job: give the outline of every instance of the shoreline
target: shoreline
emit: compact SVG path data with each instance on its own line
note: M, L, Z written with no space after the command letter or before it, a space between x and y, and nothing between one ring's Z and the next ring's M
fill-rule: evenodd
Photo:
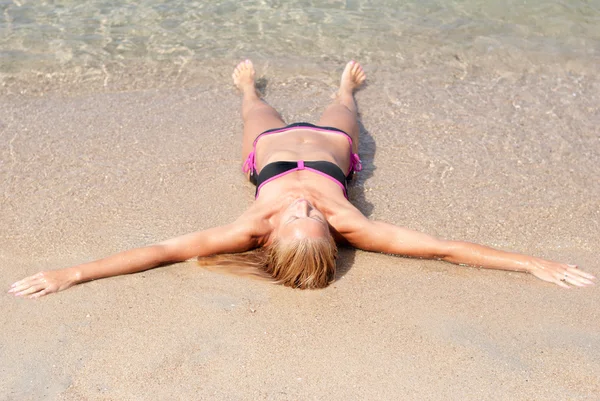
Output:
M504 79L516 82L526 76L533 75L570 79L598 79L597 68L600 57L593 54L562 54L558 55L523 49L508 45L499 45L488 51L475 43L471 48L465 48L446 46L420 54L416 51L410 54L399 53L394 57L389 56L382 58L363 52L328 57L322 56L305 58L292 55L281 57L266 57L262 55L253 58L265 79L276 79L286 84L330 80L337 86L338 73L348 60L355 59L379 73L388 77L399 73L421 80L430 80L439 74L449 84L456 80L477 81L481 79ZM97 93L117 93L137 91L221 86L229 84L231 71L239 60L247 58L248 54L239 54L231 57L187 60L183 63L168 61L134 60L97 62L87 67L71 64L24 68L17 73L0 70L0 96L15 96L38 97L50 95L76 96Z

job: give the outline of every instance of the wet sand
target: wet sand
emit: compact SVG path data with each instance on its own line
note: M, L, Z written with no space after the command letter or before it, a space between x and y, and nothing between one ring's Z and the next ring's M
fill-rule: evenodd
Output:
M491 271L344 249L340 255L338 280L325 290L300 291L206 271L189 262L136 274L92 282L34 301L0 296L3 333L0 340L0 384L2 400L222 399L243 400L351 399L595 400L600 392L600 294L597 288L564 290L525 274ZM360 152L366 168L349 195L365 214L446 238L462 239L580 265L597 276L600 210L599 76L565 68L479 69L455 62L398 72L368 63L369 85L357 95L364 129ZM195 87L109 93L49 94L39 97L5 95L0 100L0 179L2 183L0 281L6 290L11 282L44 269L60 268L184 233L232 221L252 202L253 187L240 174L241 123L238 97L225 75ZM316 121L337 82L340 70L296 77L269 68L266 98L290 121Z

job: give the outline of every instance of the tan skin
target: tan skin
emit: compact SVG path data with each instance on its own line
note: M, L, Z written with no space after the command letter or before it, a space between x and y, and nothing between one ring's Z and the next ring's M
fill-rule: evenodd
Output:
M194 257L241 252L270 244L276 237L283 239L308 236L315 237L324 236L331 232L337 241L364 250L419 258L438 259L457 264L512 271L528 272L541 279L565 288L593 285L595 277L573 265L559 263L521 254L502 251L468 242L443 240L429 235L380 221L369 220L346 199L341 188L329 179L309 171L301 170L283 176L263 186L260 195L248 210L232 223L185 235L149 246L125 251L103 259L59 270L41 272L14 283L8 292L18 296L33 298L64 290L78 283L118 275L138 272L166 264L184 261ZM282 160L326 160L335 163L345 172L350 167L349 144L344 135L300 129L264 136L258 142L256 152L257 170L272 162ZM251 61L245 60L234 69L233 81L243 95L242 112L244 127L242 161L248 156L255 138L265 130L282 127L286 125L278 113L257 95L254 81L255 71ZM367 77L358 62L350 61L342 74L340 88L332 104L326 109L317 125L336 127L348 133L353 139L353 152L358 152L359 134L356 105L353 95Z

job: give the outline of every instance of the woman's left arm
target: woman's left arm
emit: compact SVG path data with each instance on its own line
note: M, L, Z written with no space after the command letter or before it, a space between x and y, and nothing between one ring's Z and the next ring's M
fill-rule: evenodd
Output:
M351 245L364 250L394 254L412 257L442 260L456 264L495 269L526 272L530 273L542 280L554 283L562 287L569 288L569 284L581 287L594 284L594 276L578 269L576 265L563 264L525 255L503 251L469 242L442 240L429 235L383 222L369 220L365 218L355 220L356 224L345 236Z

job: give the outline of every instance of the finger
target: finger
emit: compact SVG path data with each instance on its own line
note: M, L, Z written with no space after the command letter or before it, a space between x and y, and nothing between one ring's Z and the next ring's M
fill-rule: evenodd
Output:
M558 280L554 282L556 283L555 284L559 285L561 287L568 289L570 288L564 281Z
M33 276L30 276L23 279L13 283L14 284L11 284L10 288L13 289L16 287L20 286L27 281L34 278Z
M31 276L19 281L20 282L14 283L18 285L16 285L9 290L9 292L14 292L12 293L18 292L26 288L42 283L43 278L40 274L36 274L36 275Z
M573 276L573 277L586 285L595 285L594 281L588 279L583 277Z
M594 285L593 279L588 279L589 274L586 273L579 270L575 268L571 268L567 269L563 274L563 279L565 279L570 278L578 281L586 285Z
M594 282L583 277L572 274L568 274L567 277L567 281L572 280L579 282L582 286L595 285L595 283Z
M39 272L35 274L24 278L12 284L11 287L12 288L22 285L33 280L36 280L41 278L44 276L44 272Z
M572 272L568 271L564 271L559 277L560 280L568 283L575 286L582 287L589 285L593 285L593 282L578 274L580 272L576 271Z
M586 285L576 278L571 276L567 276L564 278L564 282L566 282L572 285L580 287L584 287Z
M30 299L35 299L45 295L49 293L49 292L48 288L43 289L43 290L29 296Z
M41 290L45 288L43 285L37 285L28 288L15 294L15 296L24 296L32 294Z
M570 267L566 270L570 273L582 276L588 279L590 279L592 280L597 278L591 274L590 274L579 269L575 266L573 265L569 265Z
M15 293L15 294L26 289L38 284L37 279L32 279L32 281L23 283L18 286L15 287L10 290L9 289L9 293Z

